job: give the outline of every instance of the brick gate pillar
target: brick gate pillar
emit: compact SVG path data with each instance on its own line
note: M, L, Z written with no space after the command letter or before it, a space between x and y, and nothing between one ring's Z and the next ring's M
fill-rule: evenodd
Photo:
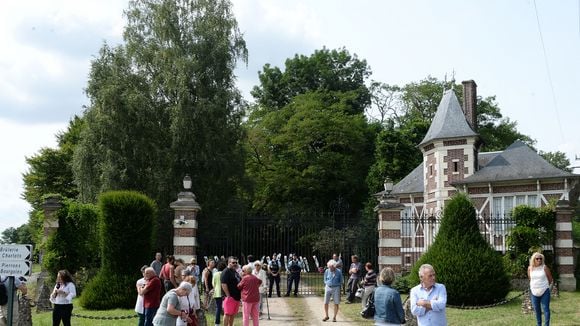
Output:
M173 254L176 259L180 258L189 263L191 258L196 257L197 238L197 230L198 226L197 219L197 214L201 209L200 205L196 202L196 198L191 189L191 178L187 174L183 181L184 190L178 194L178 199L170 204L170 208L174 209L174 215L173 226L174 230L173 243L174 249Z
M379 235L378 244L378 250L379 254L378 261L379 267L378 271L385 267L391 267L395 273L400 274L402 271L402 262L401 249L402 245L401 234L401 212L404 208L404 205L393 201L389 201L386 195L374 209L378 216L378 231Z
M576 280L574 276L574 268L575 264L574 259L574 252L572 236L572 219L574 211L567 200L561 200L557 202L556 211L556 231L554 252L557 265L557 269L559 277L559 289L565 291L576 291Z

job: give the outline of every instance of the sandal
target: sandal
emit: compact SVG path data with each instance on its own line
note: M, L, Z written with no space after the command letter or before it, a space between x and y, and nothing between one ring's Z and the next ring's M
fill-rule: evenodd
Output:
M335 322L336 322L336 318L333 318L332 321Z
M325 322L330 319L329 318L329 317L325 317L321 320L324 322Z

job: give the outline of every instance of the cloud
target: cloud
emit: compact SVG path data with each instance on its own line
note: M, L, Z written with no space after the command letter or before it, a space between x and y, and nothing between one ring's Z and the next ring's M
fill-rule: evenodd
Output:
M123 23L122 12L126 1L73 1L59 0L55 1L12 2L0 4L0 42L5 50L0 56L0 117L19 122L63 121L80 112L80 108L87 102L82 90L86 84L91 58L96 55L104 40L114 44L120 42Z
M35 124L23 123L16 123L0 118L0 138L3 140L0 144L0 152L5 153L0 163L0 198L5 199L0 202L0 229L4 229L9 226L15 227L23 224L27 222L27 214L30 209L30 205L20 197L23 191L22 174L26 172L28 168L25 158L37 154L40 149L44 147L56 147L56 139L55 135L60 131L64 131L67 125L66 123Z

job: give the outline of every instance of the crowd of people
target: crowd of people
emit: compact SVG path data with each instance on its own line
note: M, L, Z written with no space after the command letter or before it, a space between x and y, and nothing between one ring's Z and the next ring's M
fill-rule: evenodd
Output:
M215 301L215 325L221 325L223 312L223 325L232 326L241 306L243 326L250 325L250 319L254 326L259 325L259 321L263 317L264 299L272 296L274 289L277 296L281 296L280 284L282 267L281 255L277 254L257 260L251 255L246 256L247 264L241 267L236 257L206 259L205 267L201 271L195 257L186 264L183 260L170 255L166 257L163 264L161 253L157 253L152 263L141 268L143 277L136 281L137 298L135 309L139 317L139 326L160 325L198 325L196 311L207 310L212 300ZM288 279L286 296L290 295L293 286L295 296L297 295L300 281L300 274L305 267L301 259L295 254L285 263ZM198 279L201 283L198 287ZM200 295L198 288L202 291Z
M206 267L201 271L194 257L188 264L169 255L163 265L161 253L156 253L154 262L141 268L142 278L136 281L137 298L135 308L139 318L138 325L143 326L157 325L198 326L197 312L208 307L211 301L215 301L215 325L221 325L222 312L224 326L233 326L235 318L242 306L243 326L249 326L251 320L254 326L258 326L263 314L264 297L271 297L275 286L277 296L280 297L280 278L281 268L280 255L274 254L266 260L254 260L250 254L247 258L248 264L241 267L236 257L206 260ZM353 303L360 285L362 309L367 307L372 298L375 325L382 326L400 325L405 323L405 314L399 292L391 286L396 277L391 267L385 267L377 275L371 262L361 265L358 256L353 255L348 270L348 279L346 283L347 296L346 303ZM419 269L420 284L410 290L410 311L416 317L419 326L432 326L447 325L446 312L447 294L445 285L436 282L435 268L429 264L422 264ZM554 281L550 270L545 264L543 255L536 252L531 256L528 269L532 302L538 326L542 325L542 312L546 326L550 321L550 289ZM49 298L53 304L53 325L71 325L72 301L76 294L76 288L71 275L66 269L57 273L56 282ZM324 286L324 322L330 320L329 307L331 300L333 304L332 322L337 320L342 289L347 276L343 274L343 261L336 254L327 262L323 276ZM285 265L288 276L286 297L290 295L294 284L294 296L299 292L300 272L305 268L295 254ZM26 294L26 284L19 279L15 279L15 288ZM6 304L0 311L0 326L6 324ZM202 289L203 299L198 289Z

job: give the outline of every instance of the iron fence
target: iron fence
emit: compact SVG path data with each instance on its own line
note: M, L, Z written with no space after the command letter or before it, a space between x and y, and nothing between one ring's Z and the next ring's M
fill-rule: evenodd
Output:
M441 215L420 216L403 214L401 218L401 236L402 248L401 246L402 270L405 272L409 272L414 264L420 257L432 244L439 230L441 223ZM505 254L507 247L507 238L511 229L516 225L509 215L478 215L477 220L480 232L483 238L498 252Z

